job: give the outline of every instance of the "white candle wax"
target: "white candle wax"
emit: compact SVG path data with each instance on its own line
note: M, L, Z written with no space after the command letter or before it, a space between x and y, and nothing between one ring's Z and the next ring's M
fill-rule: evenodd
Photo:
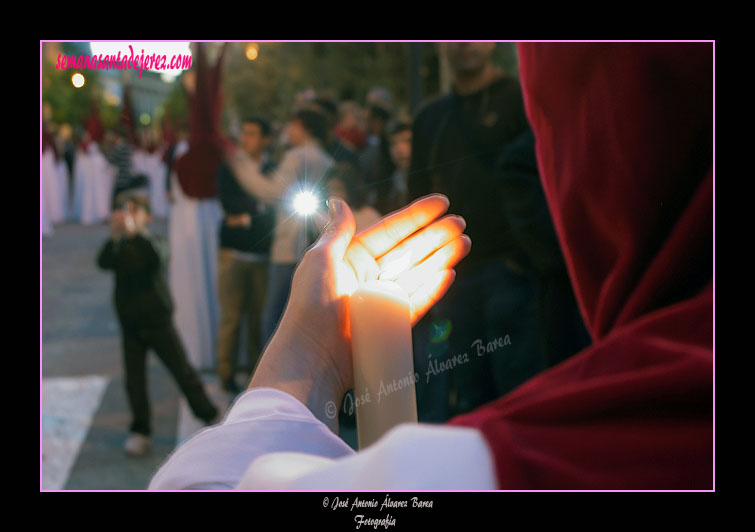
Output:
M352 294L350 302L350 316L357 423L359 448L367 447L397 424L408 422L417 422L417 413L409 298L405 291L394 282L378 280L364 283Z

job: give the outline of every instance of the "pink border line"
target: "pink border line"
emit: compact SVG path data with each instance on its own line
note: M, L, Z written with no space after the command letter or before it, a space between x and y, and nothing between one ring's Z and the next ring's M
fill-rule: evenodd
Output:
M355 43L371 43L386 42L401 43L410 42L425 43L448 42L498 42L502 43L533 42L576 42L574 43L591 42L644 43L644 42L653 43L703 42L715 43L715 40L521 40L517 39L503 40L415 40L408 39L406 40L322 40L318 39L306 40L211 40L191 39L183 40L179 39L171 40L136 40L132 39L96 40L62 40L42 40L39 42L142 42L226 42L230 43L235 42L299 42L303 43L318 42Z
M39 124L40 132L40 145L39 160L40 164L39 185L40 203L39 232L39 246L40 252L39 263L40 267L39 276L40 290L39 294L40 300L40 312L39 316L40 320L39 339L40 353L39 357L40 387L39 395L40 405L39 419L40 427L40 438L39 442L40 446L40 491L42 491L42 459L43 455L42 440L42 432L43 428L42 423L42 381L43 377L42 372L42 289L42 213L43 206L42 183L42 113L43 109L42 104L42 76L43 54L43 45L40 41L40 108Z
M350 40L261 40L257 41L237 40L180 40L40 40L40 211L40 374L40 491L49 492L141 492L145 490L42 490L42 483L42 286L42 117L42 77L43 43L48 42L332 42L355 43L390 42L416 42L423 43L446 42L625 42L658 42L662 43L687 42L709 42L713 44L713 425L713 488L709 490L470 490L461 492L454 490L430 490L420 491L390 490L389 493L434 493L450 492L454 493L479 492L599 492L699 492L709 493L715 491L715 40ZM322 491L300 490L291 490L284 493L299 492L324 493ZM385 490L358 490L357 492L385 492ZM285 492L278 490L265 490L264 493L277 492ZM224 492L233 492L237 490L213 490ZM344 491L344 493L355 491Z
M715 42L713 42L713 164L712 162L713 170L713 491L715 491L715 442L716 438L715 425L715 364L716 360L715 355L715 268Z

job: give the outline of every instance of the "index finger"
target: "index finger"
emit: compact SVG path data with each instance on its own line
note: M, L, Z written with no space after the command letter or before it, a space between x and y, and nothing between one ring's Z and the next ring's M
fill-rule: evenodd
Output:
M450 204L446 196L439 194L431 194L415 201L406 207L389 215L376 224L358 234L353 238L361 243L376 259L391 250L402 241L446 212Z

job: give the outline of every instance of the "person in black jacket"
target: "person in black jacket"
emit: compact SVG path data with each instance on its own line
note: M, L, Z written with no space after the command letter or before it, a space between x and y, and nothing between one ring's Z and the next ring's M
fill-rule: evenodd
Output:
M420 421L444 422L454 415L462 414L503 395L547 367L539 338L535 300L535 278L522 267L522 253L502 209L496 163L508 145L529 129L518 79L497 70L492 59L495 43L473 43L446 43L446 52L453 75L451 91L424 104L413 120L411 158L407 181L409 201L433 192L446 194L455 212L466 220L466 231L473 243L470 253L458 267L456 281L445 296L413 330L415 367L422 377L417 384L418 413ZM447 371L438 371L454 357L466 355L467 362ZM481 347L508 337L511 344L502 349L481 351Z
M217 417L218 411L208 397L198 374L190 364L172 320L173 304L163 271L167 258L166 244L155 236L148 234L147 227L150 220L148 196L137 190L128 190L117 194L115 203L116 207L111 216L112 237L107 240L98 254L97 263L101 269L115 271L114 303L121 327L127 394L133 418L130 429L131 433L125 444L126 453L140 455L148 452L151 429L146 376L146 357L148 349L153 349L174 377L196 417L208 425Z
M240 328L243 316L247 326L246 346L250 374L254 369L263 349L262 317L264 309L268 279L269 257L275 226L275 209L247 193L237 180L230 166L224 161L218 171L218 194L224 213L220 228L220 247L218 267L218 291L221 314L216 351L218 364L217 373L223 389L235 395L243 391L235 379ZM275 166L265 152L271 140L272 129L268 121L261 117L251 116L243 119L240 143L242 149L263 175L269 175Z
M591 340L578 307L541 181L536 159L534 134L530 129L508 144L496 164L496 183L492 189L498 196L498 202L502 207L502 216L506 218L517 253L517 260L521 267L535 278L535 303L541 339L548 367L553 367L590 345Z

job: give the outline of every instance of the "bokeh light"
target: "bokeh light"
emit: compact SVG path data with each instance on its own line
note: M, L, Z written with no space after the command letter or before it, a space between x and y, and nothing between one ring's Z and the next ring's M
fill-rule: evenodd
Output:
M71 81L74 87L79 88L83 87L84 86L86 82L85 78L82 74L77 72L77 73L72 74Z
M255 43L251 43L246 47L246 51L245 53L248 60L253 61L258 57L259 52L259 48L257 44Z

